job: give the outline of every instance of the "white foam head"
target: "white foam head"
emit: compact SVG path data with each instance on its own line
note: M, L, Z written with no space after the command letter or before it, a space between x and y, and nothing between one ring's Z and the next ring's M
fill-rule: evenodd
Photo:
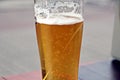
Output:
M37 17L36 18L38 23L46 24L53 25L51 24L58 25L62 25L73 24L78 23L83 21L83 19L81 15L72 14L66 15L67 14L63 14L61 15L57 15L51 16L47 18L42 18L44 19Z
M61 13L57 12L50 13L49 10L50 9L44 9L38 6L40 5L36 4L35 7L35 14L36 20L38 23L45 24L54 25L52 24L57 25L62 25L73 24L78 23L83 21L83 19L82 15L74 12L74 10L71 12L65 12ZM57 10L52 10L55 11ZM71 4L73 4L72 2Z

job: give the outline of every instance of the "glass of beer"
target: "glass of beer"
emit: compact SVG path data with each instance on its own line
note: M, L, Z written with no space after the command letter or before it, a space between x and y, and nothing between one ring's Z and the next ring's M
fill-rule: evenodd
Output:
M42 76L42 80L78 80L78 71L79 67L80 51L82 38L83 26L83 19L82 12L83 6L82 8L83 1L81 0L34 0L35 4L34 5L35 10L36 32L38 45L40 57L41 67Z

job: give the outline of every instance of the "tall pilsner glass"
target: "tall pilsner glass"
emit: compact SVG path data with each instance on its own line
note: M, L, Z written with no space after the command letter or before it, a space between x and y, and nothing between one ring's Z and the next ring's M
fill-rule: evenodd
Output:
M40 57L42 73L42 80L78 80L78 71L79 65L80 51L82 38L83 26L82 6L82 0L34 0L35 4L34 3L35 12L36 30L38 45Z

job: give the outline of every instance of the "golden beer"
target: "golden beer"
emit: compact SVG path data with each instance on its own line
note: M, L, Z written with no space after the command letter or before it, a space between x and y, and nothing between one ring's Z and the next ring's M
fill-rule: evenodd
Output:
M41 23L40 21L36 22L36 29L38 45L39 49L42 69L42 74L43 80L78 80L78 70L79 66L80 50L82 38L83 26L83 22L82 20L78 21L73 20L73 21L74 22L70 21L69 22L70 18L72 21L73 17L69 17L68 16L69 20L66 19L61 19L63 21L58 24L59 23L56 23L60 21L60 19L57 21L57 18L55 22L49 24L44 22ZM52 21L51 19L50 21Z

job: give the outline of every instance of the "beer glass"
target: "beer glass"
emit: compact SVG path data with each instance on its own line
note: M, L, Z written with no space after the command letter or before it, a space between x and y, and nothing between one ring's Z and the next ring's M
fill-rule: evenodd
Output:
M34 5L35 10L36 32L38 44L39 51L40 57L42 76L42 80L78 80L78 71L79 65L80 51L82 38L83 26L82 6L82 0L34 0L35 4Z

